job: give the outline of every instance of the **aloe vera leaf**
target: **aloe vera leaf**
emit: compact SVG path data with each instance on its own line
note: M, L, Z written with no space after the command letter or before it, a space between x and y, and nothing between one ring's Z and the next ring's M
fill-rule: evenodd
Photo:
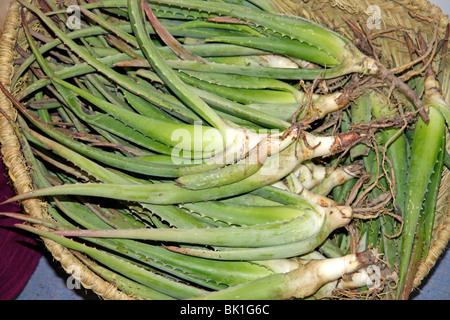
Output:
M448 127L450 127L450 109L448 103L441 97L443 96L435 96L433 102L433 107L440 111L445 120L447 128Z
M138 112L146 117L154 118L154 119L166 121L173 121L173 119L166 113L162 111L158 108L144 99L126 90L122 89L125 98L132 107Z
M321 225L321 220L318 216L317 210L311 209L298 217L287 221L268 223L260 225L220 228L182 229L151 229L115 230L91 230L69 231L63 233L72 236L122 238L139 239L174 242L179 243L186 243L223 246L238 247L244 244L249 247L255 247L279 245L295 242L310 237Z
M232 204L216 201L207 201L188 204L183 204L182 207L187 209L194 213L196 213L206 217L225 222L230 225L245 226L290 220L299 216L300 212L299 207L286 205L282 206L249 206Z
M313 42L322 42L319 38L323 36L332 38L338 41L331 41L332 45L328 48L335 53L341 54L347 50L342 50L342 42L347 41L340 36L323 28L323 27L297 17L292 17L288 18L281 15L275 15L275 21L270 21L271 26L270 24L269 28L279 26L277 19L288 19L288 21L295 21L294 25L294 29L298 28L302 29L305 25L315 30L315 32L309 39L305 39L306 35L300 32L298 33L302 35L303 39L302 40L314 45ZM175 11L184 12L179 16L184 17L189 16L193 17L197 15L194 10L186 10L178 8L174 6L166 7L161 11L168 12L172 12L174 18L176 15ZM107 2L109 1L105 1L94 5L89 3L90 6L109 6L113 5L118 6L124 6L125 2L124 1L120 1L113 4ZM258 10L254 10L250 12L256 13L257 25L260 19L266 20L266 17L259 15L264 12ZM287 31L282 28L288 29L292 26L284 25L280 28L284 30L276 29L283 35L291 34L290 33L291 30ZM231 8L228 5L226 9L222 6L218 6L218 8L214 7L219 10L222 9L226 10L222 14L229 14L228 10ZM242 11L239 12L244 15L243 21L247 18L247 13L245 10L249 8L240 8ZM351 72L352 67L348 70L340 70L341 74L342 72L346 73ZM158 13L158 9L157 5L152 5L152 8ZM350 56L355 54L353 49L350 48ZM358 66L357 69L361 71L361 69L364 69L368 66L363 66L362 68ZM319 73L315 73L315 75L310 79L315 79ZM205 12L204 16L209 16ZM231 11L236 12L235 8ZM198 5L202 5L200 1ZM191 2L187 5L191 6ZM86 5L85 8L89 8ZM232 6L234 7L238 7L240 6ZM356 53L357 57L359 55ZM320 33L320 37L318 36Z
M345 183L350 180L357 178L363 171L363 166L359 163L355 163L346 165L339 167L332 171L326 174L323 180L316 185L312 188L310 190L314 193L321 195L326 196L331 193L334 188Z
M250 176L260 170L264 162L257 162L256 164L240 162L221 168L214 169L206 172L183 175L176 180L177 184L191 190L198 190L227 185L240 181Z
M365 238L363 241L363 248L377 248L382 252L379 247L383 245L383 242L380 242L381 226L381 222L379 218L377 219L373 219L366 222L367 226ZM374 183L380 173L380 165L377 161L373 151L372 153L372 149L371 152L364 160L368 169L371 174L369 183ZM382 191L378 186L383 183L378 182L377 186L372 189L369 196L372 199L377 197L381 195Z
M262 131L267 131L267 128L262 127L257 124L246 119L239 118L233 115L220 111L215 108L214 108L219 116L220 116L226 120L240 127L259 133Z
M402 235L402 243L400 259L399 282L397 297L401 296L403 288L409 268L410 258L411 258L418 219L428 188L432 171L435 165L439 151L441 147L441 141L445 135L445 121L441 113L432 107L428 109L430 121L428 125L419 119L415 129L412 147L407 188L405 214L402 216L404 221Z
M288 83L275 79L235 75L224 74L216 73L211 73L188 71L182 71L181 74L187 74L189 77L213 84L230 88L249 89L269 89L289 92L294 95L298 95L299 98L304 96L298 91L299 90Z
M433 234L433 230L436 211L436 206L439 193L439 187L441 183L443 166L443 154L445 150L446 140L444 136L441 148L437 163L432 175L430 184L429 189L427 193L424 205L424 217L425 215L424 224L424 242L423 259L425 259L428 254L431 245Z
M255 195L251 193L248 193L244 194L229 198L221 200L219 202L246 206L279 206L281 202L274 201L267 199L262 196Z
M82 63L70 67L66 67L60 70L55 70L55 76L61 79L67 79L73 77L79 76L90 73L95 72L95 68L86 63ZM30 95L34 92L46 86L50 83L50 79L44 79L40 79L33 83L30 84L16 97L20 100ZM120 53L119 54L98 59L101 63L111 68L117 61L122 61L129 58L128 54ZM36 55L32 55L33 59Z
M143 261L142 263L150 265L171 275L198 285L208 288L218 290L264 276L271 274L276 271L252 262L219 261L213 262L210 260L185 255L169 251L163 247L149 245L136 241L123 239L119 239L112 241L105 239L98 239L94 242L104 243L108 241L113 243L109 246L113 249L115 245L120 248L118 252L122 251L131 258L136 258Z
M223 260L240 260L244 261L251 260L265 260L289 258L303 255L314 250L322 244L329 236L333 231L349 223L351 219L352 214L348 207L337 207L330 210L335 210L341 214L326 214L325 220L318 232L311 236L301 241L287 244L267 247L252 248L240 247L235 248L229 247L225 248L215 247L214 250L191 248L184 248L169 246L167 248L173 251L189 255L201 257L206 259Z
M255 104L251 104L241 105L254 112L258 112L262 114L270 115L275 118L283 121L288 124L290 124L292 120L292 115L298 111L299 107L299 103L284 103L264 104L266 103L259 104L253 103ZM304 112L300 111L297 119L301 119L305 113L306 109L305 108ZM289 125L285 125L283 128L284 129L290 126Z
M353 125L358 124L365 123L371 120L372 117L371 112L371 107L370 102L369 95L366 94L361 96L356 99L354 103L351 104L351 121ZM355 146L350 150L350 155L353 160L357 157L363 155L366 148L365 144L359 144ZM371 170L367 166L366 169Z
M191 52L197 55L204 57L211 57L234 56L261 55L265 55L270 54L266 51L250 48L235 45L221 44L206 43L202 44L198 44L192 45L188 44L184 44L184 47ZM164 46L159 50L164 51L168 51Z
M188 10L184 8L178 8L170 6L164 5L165 4L160 5L156 4L157 5L152 5L152 8L155 12L158 17L165 17L173 19L180 18L180 19L189 20L205 17L211 17L211 14L204 13ZM83 4L83 9L109 9L116 8L125 9L127 8L127 4L126 0L103 0L101 1L93 2L91 3ZM123 10L120 14L125 18L129 18L129 11ZM51 13L54 14L58 14L65 13L65 10L56 10Z
M90 92L99 92L98 98L105 99L111 103L119 106L124 109L131 110L130 106L124 101L114 92L112 92L106 88L103 84L99 75L86 74L84 78L86 78L85 84L87 88L88 88Z
M136 56L133 52L127 51L129 52L124 52L115 48L105 47L100 47L91 45L90 47L92 51L96 53L96 55L100 58L108 57L109 56L116 55L120 53L124 53L130 56L130 58L133 57L137 58L139 56Z
M54 200L50 203L64 212L73 220L79 223L82 222L85 227L108 227L108 224L104 224L104 219L100 218L97 214L92 214L92 210L87 211L85 206L67 196L64 196ZM101 172L105 169L86 159L74 152L32 131L22 124L22 128L24 135L27 139L31 138L35 141L39 141L47 148L49 148L61 156L71 160L74 164L79 166L84 169L89 168L94 168L94 170L88 170L88 172L92 171ZM35 184L39 187L46 187L51 186L46 177L48 177L49 173L45 167L38 161L31 152L27 152L27 160L34 165L33 176ZM114 219L114 226L118 223L123 227L142 227L142 225L136 225L136 221L131 222ZM115 175L113 171L106 170L106 177L112 181L116 178L120 180L122 177ZM100 178L103 174L93 174ZM69 225L68 221L64 221L65 225ZM73 216L72 212L76 212L77 214ZM27 148L27 146L23 145L23 149ZM80 166L80 162L84 164Z
M195 256L196 255L207 259L224 260L262 260L286 258L301 255L311 251L327 238L332 229L347 224L349 219L345 218L336 225L329 222L324 226L322 228L320 232L302 241L284 245L266 247L252 248L226 248L225 250L215 251L185 248L166 247L173 251Z
M162 143L152 139L133 129L132 127L118 121L109 115L94 111L91 111L82 107L81 103L77 100L71 99L74 96L60 96L59 92L50 88L50 91L56 95L65 105L69 106L71 111L79 117L79 118L98 130L102 130L128 141L134 143L144 149L160 152L164 154L172 154L173 149Z
M54 234L50 232L43 231L39 229L23 225L18 225L18 227L41 236L57 242L66 247L86 254L103 264L108 266L117 272L121 273L134 280L155 290L155 296L164 297L168 295L179 299L183 299L200 295L205 293L205 291L176 281L174 281L139 267L117 257L107 253L60 236Z
M132 110L115 92L111 92L105 85L107 81L102 75L94 74L88 74L84 76L88 81L85 82L85 85L93 92L99 92L99 98L105 98L110 102L119 106L125 109ZM75 65L80 64L80 60L72 54L71 55ZM90 49L95 53L92 55L99 59L99 56L97 52L91 48ZM88 44L85 46L88 47Z
M173 252L161 247L148 245L144 245L140 242L123 239L121 241L128 244L138 252L160 263L167 264L168 268L173 268L172 273L179 274L180 277L184 277L188 280L196 282L196 278L205 284L210 282L209 286L222 289L224 285L228 286L241 283L279 271L279 266L288 261L273 261L273 266L258 262L224 261L213 261L196 257L189 256Z
M99 75L91 75L87 74L86 76L90 82L92 82L95 87L91 86L90 85L91 91L101 90L101 92L105 98L107 98L110 102L122 107L126 109L130 109L126 103L116 97L116 94L110 94L107 90L103 90L103 86L101 84L97 79L101 79ZM154 115L160 118L165 114L164 113L160 111L158 115ZM150 105L150 103L149 103L143 99L140 100L143 101L148 105ZM167 115L164 119L169 119ZM76 61L77 62L78 58Z
M399 280L399 286L396 297L402 299L407 299L411 291L420 260L426 257L431 242L437 195L440 183L442 170L446 137L446 120L444 115L441 111L443 101L439 83L434 70L428 69L424 83L425 94L424 99L425 105L429 107L430 123L425 125L419 118L415 129L412 143L410 173L414 168L423 180L417 185L416 177L410 174L407 181L417 188L413 189L408 188L406 207L406 214L403 227L401 248L402 254L400 261ZM441 107L435 108L435 103ZM444 107L450 109L447 103ZM419 157L424 158L419 163Z
M35 140L28 132L29 131L23 129L17 132L17 136L21 137L21 146L24 156L28 163L32 164L33 170L30 172L33 179L33 186L40 188L52 186L47 179L48 172L41 162L36 159L34 154L31 148L29 139L30 137ZM57 210L51 205L47 206L47 210L50 215L54 219L59 223L58 226L63 226L65 227L73 225L69 221L61 216ZM18 117L18 122L23 128L27 128L27 125L21 117ZM76 206L77 204L70 201L67 201L68 206ZM63 196L62 201L67 200L67 197ZM48 225L48 223L39 223L44 225ZM99 224L104 226L104 224ZM96 220L97 222L100 220Z
M44 226L51 229L61 229L65 227L63 226L58 223L54 221L39 218L24 214L13 212L0 212L0 216L5 216L9 217L28 222L33 224L40 225Z
M114 284L119 290L127 294L131 297L136 297L140 299L159 300L176 300L173 297L157 293L153 290L149 288L127 278L118 273L114 272L109 269L104 267L83 255L82 255L75 251L73 254L80 260L91 270L100 276L107 281Z
M331 67L338 64L338 60L324 51L318 51L316 47L314 47L307 43L298 43L296 40L275 38L245 37L214 37L206 39L207 42L227 43L259 49L263 49L273 53L285 55L323 65L329 66Z
M71 32L66 35L72 39L80 38L91 35L95 35L100 34L106 32L100 27L94 27L87 29L82 29ZM31 54L21 65L15 73L11 81L13 85L16 83L20 76L22 76L24 71L35 61L35 57ZM42 55L62 43L59 39L57 39L43 45L39 49Z
M367 234L365 238L363 247L366 248L379 248L381 235L380 236L381 230L381 223L380 219L375 219L369 222L368 221L368 225Z
M243 104L260 103L265 103L269 104L274 103L293 103L297 102L297 96L285 91L275 90L270 90L235 88L220 86L215 84L202 81L199 81L191 76L187 76L180 72L180 78L188 84L199 88L222 96L226 98Z
M86 9L82 7L84 6L79 6L80 9L82 13L95 22L100 26L103 28L116 35L128 43L136 48L138 47L138 44L136 40L133 36L118 28L114 27L114 26L99 15L93 13Z
M245 1L244 4L251 4L258 7L259 8L268 12L278 12L277 8L275 4L272 0L264 0L260 1L252 0L247 0L249 1Z
M172 94L158 91L155 87L148 83L145 79L149 79L153 81L152 76L148 70L145 70L145 72L139 72L142 70L137 70L135 76L134 74L136 82L146 89L153 91L154 95L160 97L161 102L154 105L158 108L169 114L173 117L179 119L183 122L192 123L198 122L202 122L202 119L194 112L183 104L174 96ZM148 103L154 103L153 99L152 101L148 101ZM151 73L155 75L157 74Z
M187 105L198 114L207 122L223 133L227 126L219 116L202 100L197 96L192 94L181 80L177 76L174 71L167 65L165 60L150 39L148 32L143 22L144 16L143 18L142 6L136 1L128 1L128 8L130 15L130 21L137 40L142 51L154 69L169 88Z
M419 215L413 249L409 266L401 298L403 299L407 299L412 291L414 286L416 273L420 265L427 257L431 245L434 221L436 209L436 203L440 184L442 176L443 158L443 151L445 148L445 139L443 139L441 148L435 168L430 179L429 190L426 194L422 209Z
M140 218L143 215L136 214L140 217L137 219L132 215L136 212L135 207L130 207L129 210L125 209L105 208L98 205L93 205L88 203L89 210L94 213L94 215L98 217L103 221L107 223L110 227L118 229L129 228L136 228L148 226L149 223L145 220ZM130 215L130 211L132 212Z
M229 23L223 22L225 23L214 21L197 20L193 20L181 24L177 29L190 28L214 28L223 29L242 32L243 33L247 33L250 35L259 37L264 36L260 32L248 25L236 23L235 24Z
M163 271L168 274L201 286L212 289L218 290L278 272L286 271L295 266L295 263L283 260L263 262L243 261L213 261L196 257L189 256L173 252L168 250L163 247L146 244L137 241L125 239L117 239L113 240L105 239L91 239L91 241L106 248L136 259L142 263Z
M72 106L74 111L83 119L96 127L100 127L117 134L127 139L130 139L139 145L146 147L153 146L153 150L156 150L168 154L172 154L173 150L162 144L155 143L154 139L149 139L143 136L139 136L138 132L131 127L133 126L122 125L111 118L100 113L88 114L82 110L78 110L81 106L70 100L66 101Z
M190 125L150 118L123 109L96 97L88 92L83 90L64 81L53 77L51 80L72 91L83 97L114 117L144 134L146 136L159 141L170 147L177 147L183 150L196 151L204 151L208 148L215 150L220 150L223 148L222 143L222 139L219 133L213 128L200 125ZM185 131L187 135L194 139L184 139L180 142L174 140L174 133L177 131ZM202 141L196 141L199 137Z
M339 246L338 247L334 240L329 238L318 248L319 251L329 258L335 258L339 257L344 256L344 253Z
M305 80L324 79L330 79L347 74L351 71L338 67L335 67L327 69L302 69L265 67L234 65L216 62L210 62L206 64L193 61L187 61L170 59L166 61L170 67L180 70L188 70L206 72L233 74L270 78L273 78L287 80L297 80L301 79Z
M194 299L205 300L210 299L214 300L225 299L238 300L242 299L244 300L253 299L257 300L272 299L281 299L304 298L314 294L323 284L339 279L344 274L354 272L361 268L374 262L376 258L372 252L368 251L354 255L350 255L337 258L312 260L305 264L287 273L281 274L275 274L223 290L201 296Z
M63 156L63 157L71 159L71 161L80 166L85 170L89 172L93 172L93 174L104 181L124 181L128 183L129 179L123 178L119 175L115 175L112 171L103 169L101 166L96 166L93 162L92 164L94 169L91 169L85 164L90 162L87 160L73 152L61 146L59 146L55 143L39 135L35 134L33 136L39 139L44 142L46 146L54 150ZM172 223L171 218L167 219L167 216L163 214L161 216L161 210L158 209L157 206L144 206L154 211L165 219ZM283 216L277 213L274 218L278 222ZM179 223L175 225L186 227L187 225L185 220L182 224ZM235 217L240 215L239 209L238 212L231 215L230 217L235 216ZM97 172L102 172L102 170L105 170L105 174L100 174ZM182 217L179 215L178 220L182 221ZM263 206L259 211L265 211ZM233 211L228 210L229 215ZM271 209L275 209L275 207L271 207ZM209 211L210 213L214 212ZM196 227L199 225L195 225ZM258 221L262 222L261 220Z
M292 116L299 108L299 103L277 104L252 104L244 105L233 101L211 92L193 87L190 88L196 93L216 110L225 112L259 123L263 126L274 129L285 129L289 127ZM299 112L298 119L305 116L312 117L322 118L327 114L342 108L346 103L341 101L342 94L333 94L329 95L319 96L314 97L313 105L309 108L307 113L303 112ZM139 70L138 74L146 76L146 70ZM253 126L248 127L253 129ZM272 93L266 92L270 95Z
M266 78L271 78L287 80L297 80L301 79L306 80L325 79L329 79L345 75L352 72L352 70L347 70L340 67L336 67L325 69L292 68L288 67L285 68L256 65L256 62L243 56L235 57L237 56L230 57L226 56L220 57L215 57L205 58L210 62L206 63L201 63L194 61L188 61L172 58L167 58L167 64L174 69L227 74L233 74ZM144 60L139 62L139 67L152 67Z
M82 169L90 174L100 181L109 180L112 178L111 181L120 181L123 183L129 182L129 179L125 179L121 176L116 174L112 171L76 153L69 149L57 144L57 143L31 130L24 128L23 130L25 131L33 137L41 142L48 148L55 150L61 156L66 159L70 159L71 163L82 163Z
M272 265L266 266L262 263L248 262L213 261L200 258L188 256L169 251L163 247L148 244L137 241L125 239L91 239L89 240L105 248L138 260L153 267L180 278L205 287L213 289L221 289L225 287L241 283L277 272L287 269L281 265L286 264L284 261L273 261Z
M365 123L372 119L372 104L374 104L373 97L373 93L369 93L358 98L355 103L351 105L351 121L355 124ZM380 168L373 150L369 150L369 152L366 156L365 151L367 147L363 144L353 147L350 153L352 159L362 156L366 171L370 174L370 180L368 183L370 184L375 182L379 173ZM380 231L380 219L375 219L363 223L361 227L367 231L362 233L361 231L363 247L367 248L371 247L376 248L378 247ZM382 192L376 186L371 192L371 197L373 198L379 195Z
M308 198L303 196L299 194L293 193L289 191L281 189L272 185L268 185L270 186L265 186L257 189L251 192L250 195L255 196L271 201L275 203L280 203L286 205L300 205ZM307 200L310 201L312 200Z

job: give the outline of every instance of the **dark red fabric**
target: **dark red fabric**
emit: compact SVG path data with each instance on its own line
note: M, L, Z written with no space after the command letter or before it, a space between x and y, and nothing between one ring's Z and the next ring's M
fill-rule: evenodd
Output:
M36 268L41 255L37 241L33 235L21 231L14 227L14 225L22 222L19 220L2 216L0 216L0 300L13 300L18 296L25 286ZM0 203L14 195L10 185L10 181L5 171L4 165L0 155ZM0 205L0 212L20 212L20 206L16 203Z

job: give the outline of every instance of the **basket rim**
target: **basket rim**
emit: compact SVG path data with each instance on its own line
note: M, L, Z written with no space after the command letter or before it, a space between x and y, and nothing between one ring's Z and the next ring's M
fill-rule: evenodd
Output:
M9 173L15 192L22 193L29 191L32 184L26 163L20 151L20 145L16 136L4 132L14 132L13 126L0 114L0 144L5 166ZM81 282L85 288L91 290L104 299L119 300L134 298L121 291L115 286L101 278L89 269L66 248L50 240L43 238L44 243L56 260L60 261L63 268L67 271L74 265L82 266ZM0 40L0 80L8 89L12 68L12 61L15 40L20 27L19 12L21 6L18 2L13 0L10 5ZM427 275L445 249L450 238L450 221L447 214L438 230L441 238L433 239L436 244L435 250L431 250L426 260L421 264L421 268L416 276L415 286L417 287ZM31 215L40 217L45 216L46 212L45 208L46 204L34 199L21 202L25 212ZM437 6L426 0L391 0L391 2L403 6L408 6L435 13ZM15 119L14 113L7 98L0 91L0 107ZM439 21L449 21L449 17L440 11ZM329 1L337 5L342 2L339 0ZM450 194L447 189L446 199L450 199ZM450 174L447 174L447 179L450 179ZM375 0L366 0L370 2Z

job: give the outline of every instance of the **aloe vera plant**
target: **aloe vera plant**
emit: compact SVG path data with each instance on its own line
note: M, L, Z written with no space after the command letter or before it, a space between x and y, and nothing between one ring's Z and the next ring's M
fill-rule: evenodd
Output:
M437 189L436 182L431 176L438 170L437 175L440 176L439 171L443 169L441 164L443 159L439 154L443 154L443 147L445 139L445 119L439 108L435 108L434 105L436 103L442 106L441 101L440 87L436 80L434 72L430 70L425 80L425 104L429 106L430 124L425 124L419 120L415 129L411 150L411 155L408 179L408 187L406 195L404 230L401 247L402 253L400 263L399 278L400 276L398 295L404 298L408 296L411 289L405 289L404 287L411 257L413 244L415 240L416 229L422 229L422 227L417 227L419 220L419 216L430 188ZM432 216L427 218L428 223L432 224L434 220L434 209L427 213ZM411 274L408 281L413 281ZM433 197L433 190L429 196ZM430 185L432 179L434 186ZM447 111L449 107L447 104Z
M78 3L83 20L79 30L67 30L65 6L42 0L40 8L25 0L18 0L23 6L22 22L29 52L23 51L11 83L27 82L25 88L14 95L0 83L0 87L19 112L16 127L27 162L31 165L34 189L6 201L19 201L38 196L46 199L51 222L19 214L13 216L47 229L19 225L24 229L70 248L87 266L125 292L146 299L314 299L332 295L334 289L357 291L369 283L365 267L376 265L400 274L398 298L405 298L411 287L414 270L428 250L443 159L445 125L449 108L438 89L440 84L430 73L425 82L425 98L422 103L413 82L404 82L391 73L380 60L362 53L350 39L309 20L278 13L276 1L103 0ZM426 162L416 160L418 145L424 143L429 148L426 180L409 175L409 193L402 192L406 184L407 132L414 127L410 166L420 174ZM46 35L32 29L25 17L25 10L46 27ZM389 106L399 100L397 92L405 95L398 113ZM385 85L395 90L395 95L382 95ZM379 204L386 193L394 196ZM441 138L429 143L435 133ZM343 275L352 272L353 280Z

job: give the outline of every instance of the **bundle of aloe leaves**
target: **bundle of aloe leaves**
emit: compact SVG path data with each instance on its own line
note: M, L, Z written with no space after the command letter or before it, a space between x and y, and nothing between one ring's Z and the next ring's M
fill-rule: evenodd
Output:
M277 12L276 1L190 0L119 0L39 1L18 0L22 6L22 27L27 41L16 44L18 55L11 88L22 87L13 94L1 84L2 90L20 113L15 123L35 189L6 201L43 198L51 219L45 220L19 214L2 213L31 222L17 226L71 249L92 271L127 294L140 299L332 299L355 298L408 299L418 267L430 249L438 193L445 161L445 139L450 112L440 88L449 37L427 42L419 35L414 39L405 33L412 63L389 70L379 53L363 50L351 40L310 20ZM360 38L359 45L371 38Z

